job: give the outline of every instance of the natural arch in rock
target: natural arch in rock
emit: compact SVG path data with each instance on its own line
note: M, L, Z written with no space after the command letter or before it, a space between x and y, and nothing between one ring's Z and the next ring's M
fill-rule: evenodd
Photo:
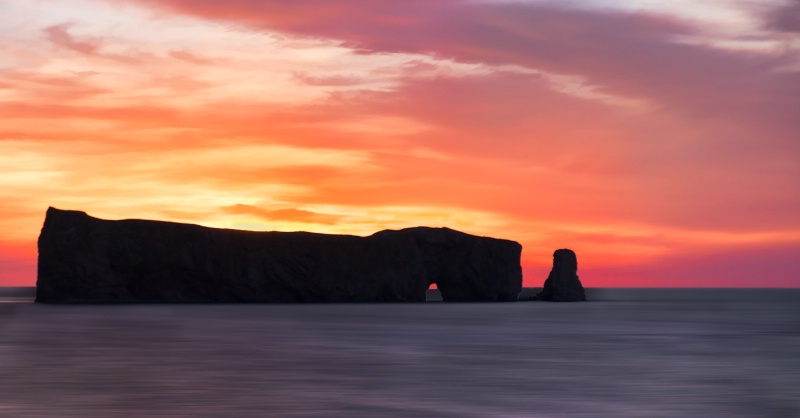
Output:
M295 232L259 232L209 228L196 225L144 220L101 220L80 212L49 208L38 243L37 302L65 303L74 302L282 302L423 302L430 283L436 283L445 301L515 301L521 289L520 244L513 241L471 235L445 228L422 227L382 231L366 237Z

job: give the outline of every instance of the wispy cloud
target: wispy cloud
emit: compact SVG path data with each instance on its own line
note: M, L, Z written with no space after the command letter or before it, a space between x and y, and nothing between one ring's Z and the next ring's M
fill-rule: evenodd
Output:
M72 35L70 35L68 31L70 24L62 23L62 24L47 27L44 31L51 42L57 46L78 52L82 54L91 55L97 55L97 51L99 48L99 41L79 41L74 39Z
M336 224L342 217L340 216L293 208L277 209L271 210L250 205L237 204L230 206L226 206L222 208L225 212L236 215L251 215L269 221L286 221L324 224L329 225Z

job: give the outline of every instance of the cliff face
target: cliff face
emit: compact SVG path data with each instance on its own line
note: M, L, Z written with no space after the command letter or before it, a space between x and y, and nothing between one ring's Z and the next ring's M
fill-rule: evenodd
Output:
M38 243L39 251L36 301L45 303L230 302L390 302L423 301L430 283L437 283L445 301L516 301L522 285L520 261L521 245L513 241L473 236L445 228L414 228L382 231L367 237L296 232L258 232L208 228L195 225L143 220L103 221L81 212L49 208Z

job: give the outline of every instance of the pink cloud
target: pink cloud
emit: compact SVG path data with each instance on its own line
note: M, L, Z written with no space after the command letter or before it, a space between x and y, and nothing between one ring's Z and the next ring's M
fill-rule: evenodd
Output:
M302 71L293 72L293 77L302 83L317 86L347 86L356 85L364 81L358 77L344 75L328 76L315 76Z
M772 70L796 58L791 53L762 55L715 50L703 46L675 43L676 37L690 35L703 36L700 30L676 19L659 16L565 9L529 4L463 2L455 0L432 2L340 2L332 3L309 0L287 4L273 1L197 2L179 1L152 2L141 0L146 4L217 20L232 20L255 26L301 35L343 40L345 44L369 53L399 52L430 53L460 61L493 64L515 64L559 73L583 75L609 93L645 98L690 118L708 120L723 116L753 116L772 124L797 126L790 110L800 103L797 93L800 77L797 73L777 72Z
M219 63L218 60L201 56L186 50L174 50L169 52L170 56L176 59L188 62L199 65L209 65Z
M48 39L53 45L85 55L114 60L128 64L134 64L139 62L148 56L139 52L133 52L129 54L124 54L106 53L101 51L103 44L102 39L91 38L93 39L80 40L69 33L69 29L73 26L71 23L62 23L62 24L50 26L43 30Z
M700 45L676 43L678 36L703 36L702 31L684 22L661 16L578 10L528 4L499 4L455 1L423 2L338 2L334 4L312 0L287 4L273 1L193 2L174 0L147 4L207 18L235 20L246 24L306 36L340 39L347 45L369 53L400 52L429 53L463 62L524 66L562 74L580 75L605 93L646 100L668 115L684 123L715 131L712 138L700 137L695 150L701 158L726 159L731 163L744 162L753 151L766 158L782 159L800 152L800 144L793 139L800 128L794 109L800 108L800 73L775 70L798 58L790 52L764 55L718 50ZM717 138L728 135L731 131L741 132L734 146L719 145ZM661 159L660 155L643 155L640 162L649 165L648 158Z
M770 28L782 31L800 33L800 1L794 0L786 3L784 6L777 9L772 12L769 17L769 26Z
M48 38L55 45L87 55L96 55L100 45L98 41L80 41L75 39L68 31L68 30L71 25L67 23L48 27L44 30Z
M107 90L94 85L89 81L94 74L90 73L70 73L58 75L39 74L31 71L8 69L0 69L0 76L6 82L0 82L0 90L5 89L9 92L24 92L26 105L43 99L62 102L67 101L79 100L108 92Z

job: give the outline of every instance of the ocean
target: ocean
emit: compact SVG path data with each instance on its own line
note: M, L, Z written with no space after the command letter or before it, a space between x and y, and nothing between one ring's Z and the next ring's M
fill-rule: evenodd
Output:
M800 417L800 289L587 289L588 303L517 302L506 303L328 304L36 305L23 288L0 296L0 417L693 417Z

